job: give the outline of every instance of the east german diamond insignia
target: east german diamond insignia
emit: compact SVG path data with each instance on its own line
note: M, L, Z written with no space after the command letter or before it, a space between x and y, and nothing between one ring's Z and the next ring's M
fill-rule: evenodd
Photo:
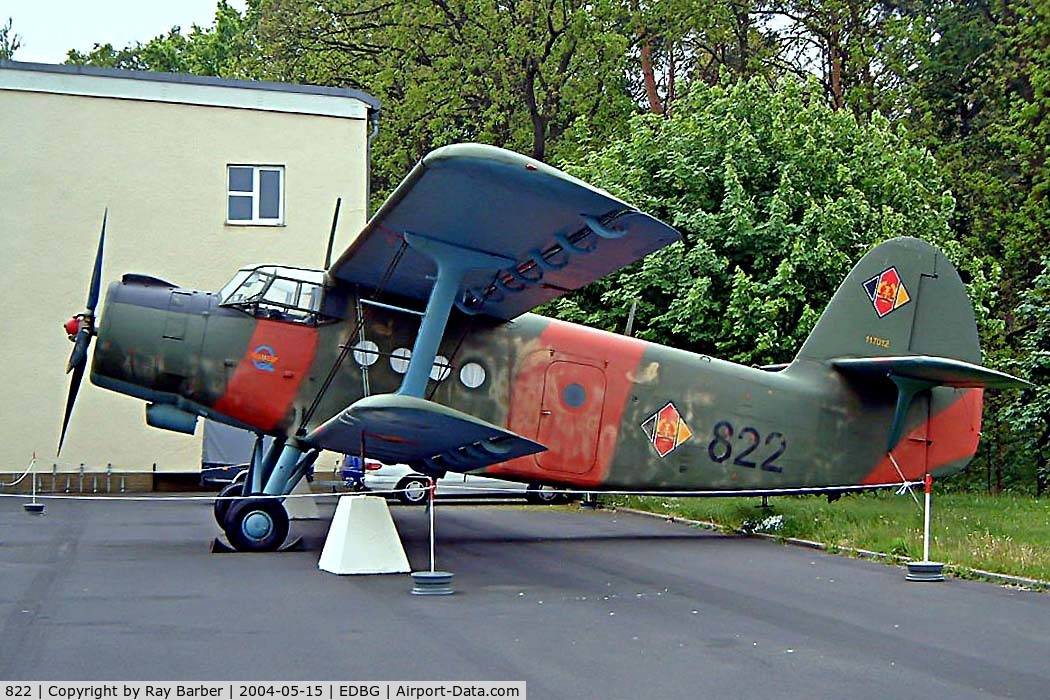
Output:
M882 318L910 301L910 297L895 267L890 267L862 284L879 318Z
M693 433L682 418L674 404L670 402L647 419L641 426L661 459L692 437Z

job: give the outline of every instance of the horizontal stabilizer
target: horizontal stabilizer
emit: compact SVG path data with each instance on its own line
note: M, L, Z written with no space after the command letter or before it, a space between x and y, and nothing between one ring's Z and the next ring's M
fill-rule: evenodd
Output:
M452 408L416 397L392 394L382 394L360 399L305 437L308 443L322 448L353 455L364 453L367 457L387 463L407 463L414 466L423 465L434 471L464 472L546 450L545 446Z
M956 388L990 388L1001 389L1030 387L1031 383L1017 377L968 362L942 357L918 355L912 356L831 359L831 363L836 369L845 373L903 379Z

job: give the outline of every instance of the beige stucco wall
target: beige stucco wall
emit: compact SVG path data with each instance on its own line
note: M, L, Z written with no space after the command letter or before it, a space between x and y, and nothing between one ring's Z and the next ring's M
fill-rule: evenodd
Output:
M23 468L34 451L46 471L57 461L62 469L85 463L88 469L132 469L185 470L199 468L201 424L193 438L145 426L144 402L98 389L85 376L60 461L54 457L68 384L64 369L71 347L60 325L84 307L103 210L110 209L102 287L129 271L149 274L190 288L217 289L243 264L270 262L321 268L336 197L343 199L336 256L366 221L368 120L351 118L0 89L0 233L3 303L0 309L0 375L2 379L0 473ZM226 164L285 165L285 225L280 227L226 226ZM264 101L267 93L254 90L251 98Z

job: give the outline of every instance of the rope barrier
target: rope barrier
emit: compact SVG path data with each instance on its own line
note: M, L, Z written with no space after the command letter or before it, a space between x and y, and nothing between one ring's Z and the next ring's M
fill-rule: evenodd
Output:
M888 489L901 489L924 484L922 480L866 485L848 485L824 487L804 487L784 489L722 490L594 490L560 489L555 492L559 495L577 495L592 494L622 496L698 497L719 497L778 496L816 494L827 492L851 492ZM224 496L211 495L193 496L136 496L37 494L37 498L50 500L126 502L200 502L233 501L245 498L269 499L328 498L334 496L356 495L393 496L406 492L410 489L375 490L278 495ZM474 491L487 494L521 495L526 489L439 485L438 490ZM0 498L24 498L25 494L14 494L0 493Z
M0 482L0 487L11 487L16 486L23 481L28 474L33 471L37 459L34 456L26 469L15 481L8 483L4 482Z

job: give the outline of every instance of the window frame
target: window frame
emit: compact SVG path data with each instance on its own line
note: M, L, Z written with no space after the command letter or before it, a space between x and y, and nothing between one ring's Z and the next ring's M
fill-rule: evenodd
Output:
M324 297L328 290L324 282L324 270L278 265L264 264L241 268L219 293L219 306L236 309L256 317L303 325L316 326L341 320L324 312ZM277 282L292 282L295 289L295 297L290 304L266 297ZM256 278L266 278L258 289L248 296L233 298L249 281ZM306 293L306 289L321 290L319 295ZM314 303L302 302L307 296Z
M263 165L240 163L228 163L226 167L226 191L225 224L232 226L284 226L286 213L285 206L285 183L286 167L282 165ZM278 214L276 218L260 217L261 191L262 172L278 172ZM235 196L240 197L251 197L252 205L252 215L250 219L230 219L230 199ZM231 189L231 176L233 168L250 169L252 176L252 192Z

